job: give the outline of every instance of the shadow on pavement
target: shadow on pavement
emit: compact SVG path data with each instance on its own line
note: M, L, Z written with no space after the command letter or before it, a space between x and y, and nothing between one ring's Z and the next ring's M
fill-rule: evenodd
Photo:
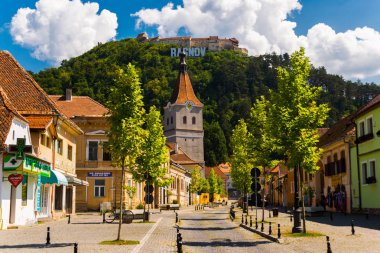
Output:
M0 249L12 249L31 248L59 248L64 247L73 246L73 243L53 243L47 246L45 245L47 244L31 244L13 245L0 245Z
M180 227L181 230L190 230L207 231L225 230L233 230L239 228L237 227Z
M202 247L208 247L206 246L213 247L249 247L256 246L262 244L269 244L274 242L265 241L251 242L242 242L227 240L218 240L220 241L204 242L188 242L184 241L183 244L183 245L187 246Z
M228 218L207 218L193 219L185 218L181 218L181 220L197 221L206 221L221 220L225 220Z
M78 225L83 225L98 224L96 225L100 224L104 224L103 223L104 222L72 222L69 224ZM106 224L108 223L104 223L105 224Z

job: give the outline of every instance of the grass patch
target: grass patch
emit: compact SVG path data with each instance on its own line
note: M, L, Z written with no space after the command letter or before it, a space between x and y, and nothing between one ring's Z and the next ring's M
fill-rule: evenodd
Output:
M289 237L316 237L325 236L325 235L318 232L312 231L310 231L306 233L285 233L284 236Z
M103 241L98 244L105 245L135 245L140 243L139 241L133 240L114 240L110 241Z
M37 224L44 224L46 222L42 221L38 221Z

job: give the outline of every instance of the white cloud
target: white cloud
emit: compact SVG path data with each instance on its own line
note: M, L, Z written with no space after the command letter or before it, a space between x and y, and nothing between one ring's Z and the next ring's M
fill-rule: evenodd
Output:
M20 8L17 13L13 16L11 23L10 30L14 42L33 50L32 56L40 60L49 61L57 64L66 59L77 56L92 48L99 42L105 42L113 39L116 35L116 30L118 25L116 15L107 10L102 10L98 15L99 7L98 3L83 3L79 0L40 0L35 4L35 9L25 8Z
M248 48L251 55L256 55L274 52L279 53L292 52L301 46L305 46L314 66L325 66L329 72L339 74L351 79L360 78L366 78L380 75L380 46L380 33L371 28L365 27L346 31L342 33L336 33L332 28L325 24L318 24L309 29L308 34L304 36L297 36L294 30L297 24L286 19L295 11L301 11L302 7L298 0L200 0L183 0L183 6L175 6L169 3L160 10L156 9L143 9L132 15L137 17L137 28L143 24L157 27L158 34L162 36L175 36L182 27L194 36L201 36L218 35L222 37L234 37L238 38L242 47Z

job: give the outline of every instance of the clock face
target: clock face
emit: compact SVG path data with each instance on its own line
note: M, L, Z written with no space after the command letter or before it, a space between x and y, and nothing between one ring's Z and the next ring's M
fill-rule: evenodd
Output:
M193 107L193 102L191 101L186 101L185 105L187 110L190 111L191 111L191 110Z

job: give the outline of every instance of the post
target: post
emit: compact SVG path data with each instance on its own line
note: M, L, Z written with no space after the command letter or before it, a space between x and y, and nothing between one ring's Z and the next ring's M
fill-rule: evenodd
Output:
M46 241L46 245L50 245L50 227L47 227L47 234Z
M278 234L278 239L282 238L281 237L280 226L280 224L278 224L278 232L277 236Z
M68 218L68 224L72 223L71 222L71 215L69 213Z
M242 225L244 222L243 217L243 213L242 215L241 222Z
M252 227L252 216L250 216L250 227Z
M101 222L105 223L106 222L105 217L105 212L102 213L103 221Z
M327 244L327 253L332 253L330 242L329 236L326 236Z
M351 229L352 235L355 235L354 222L353 218L351 221Z
M74 243L74 253L78 253L78 243Z
M246 215L245 221L245 225L248 225L248 223L247 219L248 215Z
M264 232L264 224L262 220L261 225L261 232Z
M176 223L178 223L178 213L176 212L175 211L176 215Z
M258 228L258 226L257 217L255 217L255 225L256 231Z
M271 222L269 222L269 235L273 234L272 233Z
M299 233L302 231L301 222L301 218L299 208L299 196L298 177L299 165L296 165L294 169L294 215L293 224L292 233Z
M291 213L290 215L290 222L292 222L292 219L293 215Z

